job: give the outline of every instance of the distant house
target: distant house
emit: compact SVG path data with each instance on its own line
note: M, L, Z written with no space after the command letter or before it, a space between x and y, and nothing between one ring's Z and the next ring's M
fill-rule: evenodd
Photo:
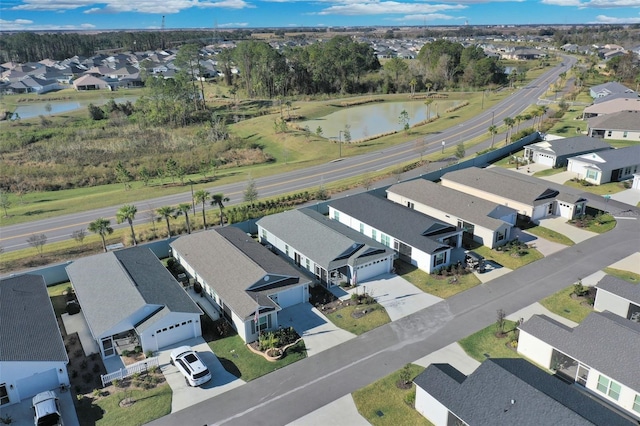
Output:
M631 110L629 111L622 111L592 118L588 120L588 135L592 137L597 137L607 139L625 140L640 141L640 110Z
M257 221L259 240L290 259L298 266L305 269L315 276L320 283L327 287L338 285L342 282L357 283L391 271L395 254L392 249L356 231L337 221L328 218L310 209L304 208L267 216Z
M448 364L432 364L413 380L416 386L415 409L436 426L477 425L552 425L573 426L596 425L618 426L629 425L630 419L619 414L568 383L548 374L544 371L522 359L502 358L490 358L483 362L474 372L467 376Z
M111 86L104 80L95 76L87 74L73 81L74 88L78 91L101 90L108 89L106 90L111 90Z
M610 182L615 182L632 179L634 174L640 170L640 145L635 145L613 150L607 150L573 157L568 159L567 171L574 172L579 179L584 179L590 183L598 185Z
M106 358L118 355L121 342L137 341L144 351L155 351L184 340L201 336L200 316L204 313L200 309L149 248L140 246L78 259L65 268L74 289L91 334L98 344L102 357Z
M393 185L387 189L387 199L410 208L462 229L464 238L473 240L490 248L496 247L504 244L512 239L511 232L517 220L517 210L477 197L422 179L417 179Z
M609 82L594 86L590 88L590 94L592 98L599 98L607 96L612 94L623 93L632 93L633 90L617 82Z
M568 159L570 157L582 154L612 149L610 145L597 138L582 136L565 138L535 143L524 147L524 158L532 162L550 167L562 167L567 165Z
M67 370L68 357L43 276L26 274L0 280L0 406L18 403L46 390L58 389L62 384L69 385Z
M342 198L329 202L329 217L395 250L399 258L429 273L452 264L454 257L452 251L462 246L462 229L431 217L410 208L376 196L368 193L363 193L356 195Z
M290 264L254 240L239 228L225 227L220 229L197 233L181 237L171 243L172 254L193 278L202 285L204 293L230 322L245 342L252 342L258 339L260 331L277 329L282 322L277 315L282 309L308 301L310 280Z
M569 194L560 192L548 186L545 181L507 170L498 168L484 169L470 167L447 173L441 177L442 185L489 201L515 209L518 213L535 221L546 217L555 215L570 219L584 213L587 199Z
M622 317L636 322L640 322L640 285L630 283L619 278L610 275L606 275L596 284L597 291L594 306L594 310L599 311L608 311Z
M610 312L595 312L590 314L575 328L568 327L544 315L535 315L519 327L518 353L570 380L584 387L593 394L618 407L640 420L640 382L638 350L640 346L640 324L626 319Z
M629 96L630 94L625 93L623 97L612 95L602 98L600 98L602 101L586 107L583 112L583 119L587 119L599 116L626 111L640 111L640 99L634 91L633 96Z

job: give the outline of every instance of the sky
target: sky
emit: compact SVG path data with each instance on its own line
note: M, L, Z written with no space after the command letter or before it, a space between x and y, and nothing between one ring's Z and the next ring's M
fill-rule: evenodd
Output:
M640 0L386 0L104 0L97 2L90 0L0 0L0 30L9 31L140 29L160 29L165 16L165 29L200 28L223 28L368 26L481 25L566 24L609 24L640 23Z

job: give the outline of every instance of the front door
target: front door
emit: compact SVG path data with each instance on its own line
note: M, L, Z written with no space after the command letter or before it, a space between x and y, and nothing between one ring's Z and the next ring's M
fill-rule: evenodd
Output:
M295 252L294 255L294 260L295 264L299 267L301 262L301 257L299 253Z
M622 169L616 169L611 172L611 177L610 181L612 182L616 182L620 180Z
M111 335L110 337L104 338L102 339L102 343L103 353L105 358L115 355L115 349L113 345L113 341Z

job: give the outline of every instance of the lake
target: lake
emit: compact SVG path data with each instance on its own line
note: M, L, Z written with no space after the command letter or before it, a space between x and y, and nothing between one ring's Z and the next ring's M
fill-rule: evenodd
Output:
M426 119L427 109L423 99L419 101L391 102L380 102L351 107L346 107L321 118L295 123L301 128L307 127L315 134L318 127L322 127L322 135L329 139L338 139L341 131L345 131L345 125L350 125L351 140L355 141L377 135L402 130L404 126L398 122L402 110L407 111L409 118L409 125L412 126ZM432 117L436 115L437 111L441 112L459 103L459 101L443 100L435 100L429 107L429 115Z
M18 106L14 112L12 119L16 119L16 113L22 119L26 119L40 116L41 115L45 116L63 113L85 108L91 103L97 106L103 105L111 99L110 97L99 97L101 98L90 100L68 101L34 102L31 102ZM127 97L119 97L113 98L116 103L124 103L128 101L134 103L139 98L136 96L129 96ZM49 112L45 109L48 103L51 107L51 111Z

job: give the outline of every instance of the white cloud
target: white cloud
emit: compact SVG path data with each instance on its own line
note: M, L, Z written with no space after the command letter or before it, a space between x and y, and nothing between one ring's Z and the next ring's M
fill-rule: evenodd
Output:
M12 21L0 19L0 25L3 31L40 31L63 30L71 31L75 30L92 29L96 27L92 24L87 23L76 25L49 25L51 24L43 25L34 25L34 21L26 19L16 19Z
M584 8L619 8L640 7L640 0L592 0L588 1L578 0L542 0L542 3L550 5L561 6L566 6Z
M427 21L444 20L463 19L465 18L451 16L449 15L435 13L433 14L425 14L407 15L403 17L395 18L389 18L385 20L399 22L423 22Z
M640 23L640 17L634 17L624 18L612 17L603 15L599 15L595 17L597 21L591 23L600 24L631 24Z
M346 15L350 16L359 15L403 14L429 14L447 10L457 10L464 9L467 7L459 4L453 5L448 5L442 4L434 5L423 3L402 3L394 1L373 1L369 2L360 0L353 0L344 4L331 6L317 13L319 15Z
M218 27L223 28L230 28L247 27L248 25L248 23L244 22L242 23L226 23L218 25Z
M92 24L86 23L82 24L81 23L80 27L86 29L91 29L96 28L96 26Z
M94 0L23 0L23 3L10 8L12 10L45 11L50 11L71 10L83 8L89 8L83 12L88 14L107 13L132 12L160 14L169 14L178 13L183 10L193 8L210 8L215 7L229 9L240 9L254 7L243 0L165 0L161 1L153 0L105 0L98 2ZM103 7L97 7L103 5Z

